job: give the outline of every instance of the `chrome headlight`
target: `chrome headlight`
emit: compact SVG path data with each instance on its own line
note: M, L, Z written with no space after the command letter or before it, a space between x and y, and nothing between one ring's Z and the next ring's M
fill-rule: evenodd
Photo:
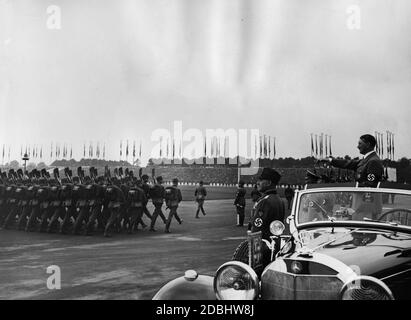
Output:
M285 229L285 225L280 221L279 220L275 220L270 223L270 231L273 235L278 236L279 236L283 233Z
M238 261L231 261L222 265L217 271L214 280L214 290L219 300L253 300L258 296L259 290L259 282L258 277L252 268L246 264Z
M341 300L395 300L389 288L380 280L376 278L368 276L358 276L353 278L344 284L341 290L340 295Z

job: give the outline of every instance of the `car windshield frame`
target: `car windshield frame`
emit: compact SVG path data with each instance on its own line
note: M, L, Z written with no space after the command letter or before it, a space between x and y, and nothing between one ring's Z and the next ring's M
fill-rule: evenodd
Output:
M293 205L291 214L294 225L297 230L300 230L315 227L341 227L358 228L369 227L379 229L383 229L395 231L404 231L411 234L411 226L402 225L389 222L383 222L371 220L320 220L316 221L300 222L299 219L300 210L302 199L305 195L326 192L328 193L347 192L353 193L358 192L364 192L386 194L392 194L405 195L411 197L411 190L384 188L354 187L338 187L335 186L331 187L325 187L304 189L298 191L297 196ZM411 207L407 208L411 210Z

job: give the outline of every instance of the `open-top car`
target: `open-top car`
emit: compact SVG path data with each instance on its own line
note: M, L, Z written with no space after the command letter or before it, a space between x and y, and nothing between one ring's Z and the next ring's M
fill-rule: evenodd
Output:
M294 199L291 214L287 219L289 226L289 234L283 234L285 227L281 221L272 221L270 228L272 234L270 242L262 238L260 233L248 233L247 245L242 244L236 251L233 261L228 261L218 268L214 276L199 275L193 270L186 271L185 275L168 283L157 292L153 299L292 299L341 299L346 300L411 299L411 186L383 183L376 188L367 188L350 185L311 185L297 193Z

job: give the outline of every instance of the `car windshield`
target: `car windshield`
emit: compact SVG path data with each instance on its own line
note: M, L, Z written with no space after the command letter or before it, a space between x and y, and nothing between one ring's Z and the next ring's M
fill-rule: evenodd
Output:
M302 194L299 201L297 220L299 224L303 223L319 221L367 221L367 220L396 223L397 225L411 226L411 195L398 193L354 191L313 191L313 192Z

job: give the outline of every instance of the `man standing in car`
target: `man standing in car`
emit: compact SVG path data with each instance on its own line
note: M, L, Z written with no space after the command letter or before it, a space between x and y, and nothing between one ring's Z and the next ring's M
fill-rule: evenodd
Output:
M384 171L382 161L376 153L374 149L376 145L376 140L373 136L369 134L365 134L360 137L357 148L359 149L359 153L363 155L363 159L355 160L334 159L333 157L328 158L328 163L335 167L344 169L355 170L356 181L362 186L371 187L376 187L382 179Z

